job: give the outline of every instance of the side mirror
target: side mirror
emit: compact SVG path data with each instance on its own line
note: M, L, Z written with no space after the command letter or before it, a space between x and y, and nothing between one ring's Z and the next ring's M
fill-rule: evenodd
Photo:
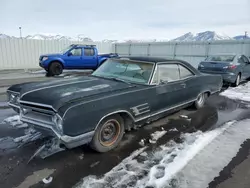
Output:
M159 84L162 85L163 84L167 84L168 83L167 79L166 81L160 80Z
M68 52L68 56L72 56L73 55L72 52Z

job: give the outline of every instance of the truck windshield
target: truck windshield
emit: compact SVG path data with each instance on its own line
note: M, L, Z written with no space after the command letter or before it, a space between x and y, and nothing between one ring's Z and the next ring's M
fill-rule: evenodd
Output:
M96 71L92 73L92 75L107 78L118 78L121 80L128 81L126 82L136 83L147 84L150 78L150 76L153 70L153 66L154 64L128 60L122 60L108 59L105 63L100 66Z
M60 53L63 54L65 53L72 48L72 45L69 46L61 50Z

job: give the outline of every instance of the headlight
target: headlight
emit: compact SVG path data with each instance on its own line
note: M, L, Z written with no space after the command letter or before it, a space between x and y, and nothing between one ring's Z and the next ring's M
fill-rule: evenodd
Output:
M9 93L8 98L8 102L14 104L19 104L19 95L17 94Z
M57 114L53 116L52 119L53 122L57 130L61 132L62 134L63 129L62 122L62 118Z
M203 68L204 66L205 65L199 64L199 67Z
M42 58L42 61L44 61L48 59L49 58L45 56L45 57Z

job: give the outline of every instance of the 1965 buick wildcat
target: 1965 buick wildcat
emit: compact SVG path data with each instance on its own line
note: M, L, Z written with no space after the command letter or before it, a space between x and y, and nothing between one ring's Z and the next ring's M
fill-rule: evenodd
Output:
M192 105L198 108L203 106L207 97L221 89L222 85L222 80L221 76L202 74L185 61L158 58L140 57L122 57L109 59L94 72L88 76L62 80L57 80L46 82L20 84L11 86L8 90L9 100L9 105L20 112L21 120L43 133L57 137L61 145L71 148L79 146L88 143L95 150L99 152L106 152L116 147L122 138L125 131L147 122L151 121L170 112Z

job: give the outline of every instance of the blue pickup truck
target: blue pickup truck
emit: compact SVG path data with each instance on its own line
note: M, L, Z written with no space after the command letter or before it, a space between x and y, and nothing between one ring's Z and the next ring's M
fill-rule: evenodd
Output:
M51 54L41 55L39 59L39 65L46 70L48 75L52 76L56 75L60 75L63 71L63 69L91 69L95 70L98 67L109 58L112 57L117 57L118 55L114 53L104 54L98 55L98 53L97 49L95 45L82 45L75 44L71 45L65 49L60 53L56 54Z

